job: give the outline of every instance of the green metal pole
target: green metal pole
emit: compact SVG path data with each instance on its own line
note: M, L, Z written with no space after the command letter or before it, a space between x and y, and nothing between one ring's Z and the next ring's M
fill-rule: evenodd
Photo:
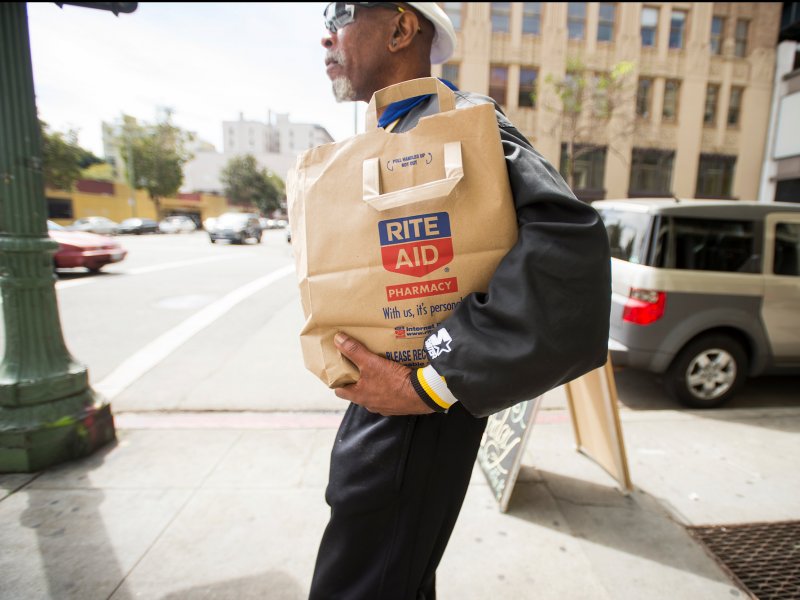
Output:
M5 354L0 365L0 472L33 472L57 463L87 455L116 437L110 406L89 387L87 369L70 355L64 343L58 311L52 264L57 244L48 238L46 220L47 214L42 173L42 144L35 101L26 7L24 3L0 3L0 283L5 331Z

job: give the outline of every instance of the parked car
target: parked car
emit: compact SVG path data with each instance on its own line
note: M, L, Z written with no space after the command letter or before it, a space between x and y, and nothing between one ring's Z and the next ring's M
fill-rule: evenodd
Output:
M210 241L213 243L221 239L242 244L249 238L255 238L256 243L260 243L262 232L258 215L251 213L236 213L231 212L223 214L216 218L212 224L207 224Z
M161 233L190 233L195 231L197 227L194 221L189 216L170 216L161 221L158 226Z
M109 237L86 232L71 231L51 221L47 221L49 237L58 243L59 247L54 256L54 268L68 268L83 267L92 272L97 272L105 265L123 260L128 253L116 241Z
M68 230L77 231L81 231L93 233L101 235L113 235L117 233L119 225L117 222L102 216L91 216L89 217L81 218L74 221Z
M680 402L693 408L712 408L723 404L733 396L746 377L769 373L800 374L800 205L769 202L643 199L593 202L603 219L610 239L612 262L612 303L609 347L613 364L660 373L668 391Z
M118 232L122 234L132 234L159 233L159 226L156 220L144 218L130 218L122 221L119 225Z

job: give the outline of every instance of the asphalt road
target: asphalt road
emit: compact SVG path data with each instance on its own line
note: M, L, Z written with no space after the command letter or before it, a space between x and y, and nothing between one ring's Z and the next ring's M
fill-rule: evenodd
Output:
M127 258L95 275L80 270L60 271L56 287L65 341L73 356L88 367L92 386L109 398L115 411L186 410L253 411L341 411L344 404L304 368L298 337L303 322L291 252L284 230L264 231L261 244L232 245L225 243L211 244L204 233L117 237L129 253ZM763 377L751 380L727 408L800 407L800 377ZM622 410L641 411L678 409L663 390L657 377L630 370L616 370L615 377ZM558 390L547 396L545 407L563 405L563 395Z
M123 236L116 238L130 253L124 261L106 267L99 275L61 271L56 286L65 340L72 354L89 368L91 385L110 399L116 411L165 410L338 410L342 404L303 367L298 337L303 320L294 273L292 254L284 230L270 230L263 233L261 244L211 244L206 234Z

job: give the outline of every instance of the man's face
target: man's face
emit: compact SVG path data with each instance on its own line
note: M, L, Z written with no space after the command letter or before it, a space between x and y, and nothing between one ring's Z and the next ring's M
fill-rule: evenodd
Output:
M357 100L368 101L377 88L378 75L383 67L383 62L387 55L386 44L391 37L392 27L392 10L381 7L365 8L356 5L353 21L340 28L334 33L330 33L322 39L322 44L327 50L325 60L327 74L332 81L334 96L338 102Z

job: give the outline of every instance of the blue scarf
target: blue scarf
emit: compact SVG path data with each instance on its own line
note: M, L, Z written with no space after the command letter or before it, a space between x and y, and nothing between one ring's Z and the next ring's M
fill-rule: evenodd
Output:
M378 126L384 128L388 125L407 114L415 107L426 101L432 94L429 94L405 99L391 104L385 109L378 121ZM453 91L458 91L458 89L454 84L444 79L440 78L438 79Z

